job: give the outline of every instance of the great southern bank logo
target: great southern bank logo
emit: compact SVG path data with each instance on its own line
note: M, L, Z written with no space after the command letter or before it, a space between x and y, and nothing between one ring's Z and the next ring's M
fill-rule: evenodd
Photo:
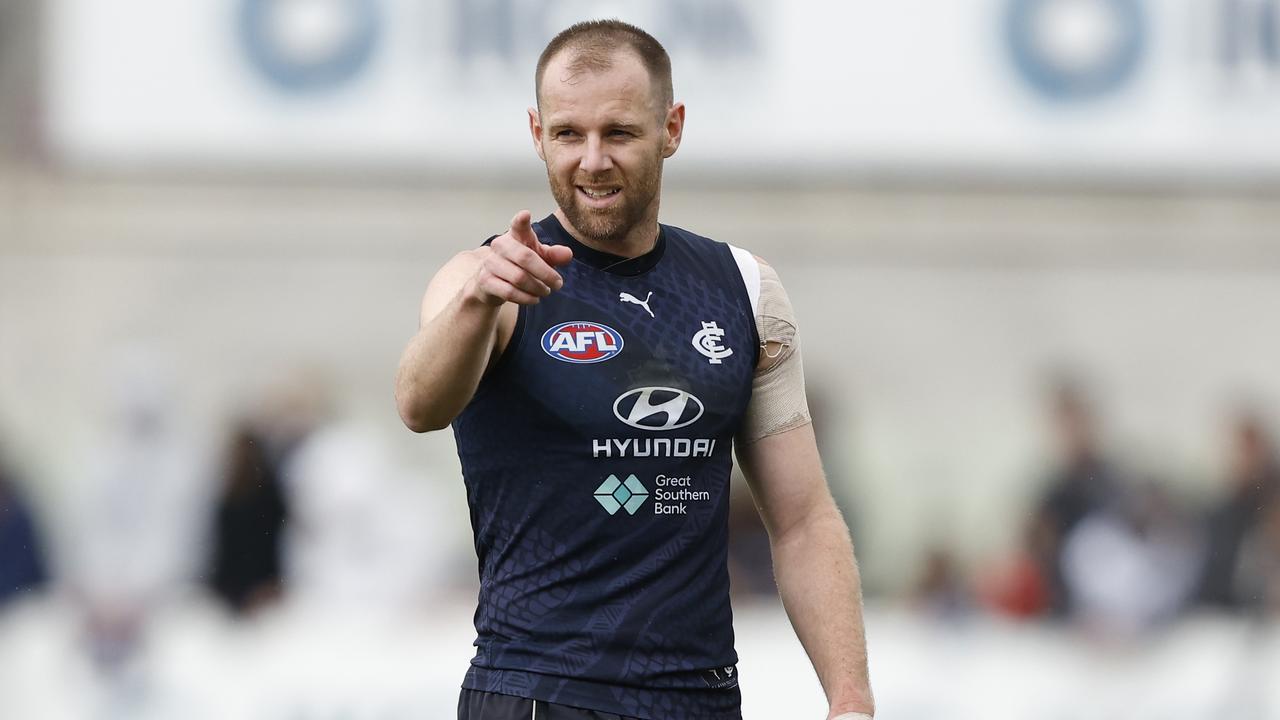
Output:
M631 473L624 481L620 481L616 475L611 475L595 490L594 497L610 515L616 514L619 509L625 509L629 515L634 515L649 496L648 491L635 475Z
M624 345L623 337L615 330L602 324L582 321L572 321L559 324L547 330L542 337L542 348L549 356L564 362L579 364L599 363L609 359L620 353Z
M631 390L619 396L613 406L614 415L626 425L643 430L662 431L677 429L690 425L700 418L705 410L703 404L696 396L681 390L664 387L645 387Z

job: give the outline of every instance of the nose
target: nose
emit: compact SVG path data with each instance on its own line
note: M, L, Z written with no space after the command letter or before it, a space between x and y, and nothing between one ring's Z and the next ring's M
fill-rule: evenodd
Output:
M597 135L590 135L586 140L584 153L579 167L583 172L593 174L604 172L612 169L612 161L603 139Z

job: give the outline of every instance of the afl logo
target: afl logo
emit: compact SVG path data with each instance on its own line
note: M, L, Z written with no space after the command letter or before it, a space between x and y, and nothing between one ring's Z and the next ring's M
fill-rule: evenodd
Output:
M662 387L645 387L629 391L616 398L613 408L615 416L626 425L643 430L658 431L678 429L692 424L702 416L705 407L698 398L682 390Z
M542 349L550 356L560 361L578 364L586 364L602 362L619 354L624 346L623 338L618 332L607 326L596 323L577 321L572 321L557 325L547 330L542 337Z

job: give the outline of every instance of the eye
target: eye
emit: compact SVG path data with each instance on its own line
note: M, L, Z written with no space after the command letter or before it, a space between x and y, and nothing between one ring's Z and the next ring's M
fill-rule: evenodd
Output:
M555 132L554 137L558 139L571 139L576 137L577 133L570 129L560 129Z
M619 129L614 129L608 134L612 137L616 137L627 138L634 137L633 133L625 130Z

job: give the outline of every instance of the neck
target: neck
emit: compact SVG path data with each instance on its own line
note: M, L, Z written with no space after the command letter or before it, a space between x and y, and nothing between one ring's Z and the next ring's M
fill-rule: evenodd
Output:
M627 258L639 257L653 250L657 241L659 230L657 218L657 203L655 202L652 210L629 230L624 237L612 241L602 242L584 234L575 227L561 208L557 207L554 214L565 229L582 244L595 250Z

